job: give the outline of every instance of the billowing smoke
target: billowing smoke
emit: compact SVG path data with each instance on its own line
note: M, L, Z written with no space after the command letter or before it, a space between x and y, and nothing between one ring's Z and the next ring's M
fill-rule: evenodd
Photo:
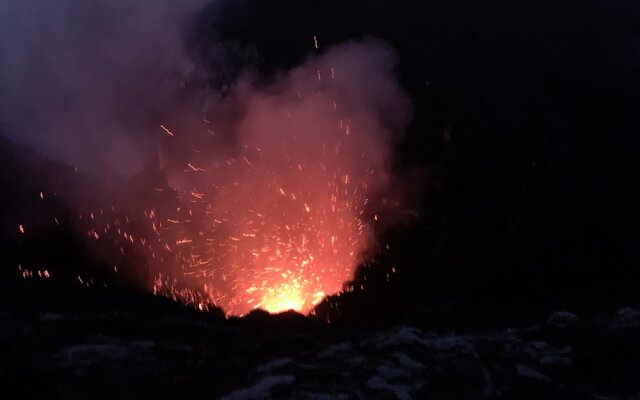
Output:
M199 67L185 54L184 28L204 1L137 0L128 2L64 0L59 2L10 0L0 5L0 33L2 64L1 122L7 135L46 154L103 175L122 173L131 175L149 163L167 181L151 181L138 173L134 191L122 188L127 217L101 209L98 218L91 214L89 237L109 243L125 257L128 251L122 243L135 245L155 277L153 290L207 306L213 303L236 315L260 306L274 312L290 308L308 312L322 297L339 291L374 244L375 227L393 214L385 200L395 183L389 172L394 141L401 135L410 113L410 102L394 79L395 55L386 44L373 40L346 43L326 50L310 48L311 56L301 65L267 80L245 72L224 91L184 89L187 76ZM134 232L129 219L138 219L150 228Z
M245 313L258 306L276 312L290 308L307 312L326 295L339 292L346 281L350 280L363 254L373 246L374 227L389 216L390 206L377 212L375 204L390 185L389 168L392 144L407 122L409 106L407 99L393 78L394 58L392 51L382 43L370 41L339 45L277 78L268 86L244 80L216 106L204 124L208 129L195 130L210 140L209 145L194 147L189 156L168 171L170 183L178 192L185 206L168 218L176 223L169 245L182 261L181 269L201 284L215 303L235 314ZM175 144L184 141L177 130L167 136L167 153L175 156ZM234 138L234 144L224 147L225 142L216 142L216 135Z
M51 156L95 173L116 172L132 173L148 156L150 128L158 126L150 120L156 115L168 110L179 86L179 81L193 67L184 49L184 27L194 13L204 5L205 0L136 0L132 1L90 0L5 0L0 3L0 124L5 135Z

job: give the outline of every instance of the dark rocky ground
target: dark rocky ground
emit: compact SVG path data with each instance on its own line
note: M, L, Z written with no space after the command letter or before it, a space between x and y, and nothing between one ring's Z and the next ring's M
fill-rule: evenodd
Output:
M74 399L91 398L199 398L251 399L270 398L330 399L472 399L493 398L516 399L640 399L640 308L624 308L615 313L586 318L566 312L558 312L534 325L491 330L438 331L430 329L428 321L415 321L414 325L377 326L354 326L328 324L292 313L270 316L258 311L242 319L227 320L216 314L200 312L149 294L117 289L89 288L79 285L62 286L52 281L27 280L2 287L0 349L0 378L5 393L18 393L24 398Z

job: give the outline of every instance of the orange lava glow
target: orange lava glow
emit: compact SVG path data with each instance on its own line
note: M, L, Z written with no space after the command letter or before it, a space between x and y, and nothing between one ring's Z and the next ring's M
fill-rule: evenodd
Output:
M272 290L273 294L268 291L268 294L264 295L261 301L260 307L271 313L276 313L289 310L302 311L305 302L299 289L285 287L289 285L283 285L284 287L277 288Z
M244 315L258 308L274 313L291 310L307 314L327 296L340 293L373 244L373 231L381 216L368 209L369 197L386 189L389 128L393 118L381 121L378 113L392 111L404 99L385 71L363 73L372 65L390 66L383 52L351 46L304 64L270 87L230 95L190 133L171 123L158 125L166 154L160 154L160 167L167 180L167 187L154 187L143 211L150 225L147 233L127 230L128 217L102 222L103 213L89 213L93 226L86 234L93 240L114 240L124 258L129 246L137 245L144 252L146 265L154 276L153 291L203 310L216 306L222 308L227 315Z
M177 236L174 253L180 254L186 276L201 285L209 300L233 315L243 315L258 307L273 313L291 309L306 314L327 295L340 292L344 283L352 278L354 270L370 239L370 227L365 221L366 190L369 180L375 178L373 171L365 168L355 178L346 173L348 156L328 146L310 155L292 149L277 155L280 150L270 154L257 147L245 149L243 157L230 159L201 173L209 185L183 193L183 200L202 206L203 213L182 210L175 216ZM198 219L203 218L198 232L190 232L188 228L192 219ZM341 132L343 145L349 144L345 126ZM273 162L274 159L291 160L291 163Z

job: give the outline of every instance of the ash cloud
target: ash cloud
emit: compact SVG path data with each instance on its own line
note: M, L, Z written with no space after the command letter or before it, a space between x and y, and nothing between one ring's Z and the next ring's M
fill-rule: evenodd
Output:
M366 165L385 173L391 160L394 142L402 137L404 128L411 115L411 103L395 79L394 72L396 62L394 50L384 42L376 40L360 40L341 44L310 56L303 64L288 71L284 71L267 82L248 72L234 83L231 90L220 99L209 104L210 111L203 118L211 123L204 125L200 119L188 129L181 128L176 137L166 141L162 157L168 165L167 172L171 174L171 169L181 169L187 161L211 167L230 156L237 156L242 146L256 146L265 150L264 155L275 157L268 162L273 165L283 164L285 169L290 167L290 160L281 158L287 149L308 160L318 159L321 147L340 145L340 152L350 155L349 163L360 166ZM200 146L196 152L191 151L195 142ZM350 136L348 141L341 140L345 133ZM296 143L286 143L294 136ZM181 184L177 178L174 183L178 188ZM185 125L184 121L178 121L177 125ZM358 132L352 137L349 132Z
M274 78L267 85L247 76L237 82L233 90L212 108L211 115L207 116L212 133L233 141L216 142L215 136L198 129L190 131L212 140L183 155L175 149L189 149L184 143L194 143L195 136L183 137L177 133L165 141L168 145L164 152L165 170L171 184L190 211L170 241L188 262L179 268L210 289L212 299L220 299L223 308L232 314L245 314L258 304L270 311L282 311L288 306L307 313L325 295L339 292L374 243L375 226L395 212L391 207L384 208L382 218L373 209L376 198L392 188L393 180L389 172L394 141L401 135L410 115L410 102L394 78L395 57L393 51L382 42L370 40L342 44L310 58L301 65ZM181 221L181 215L172 215L170 220ZM195 227L193 220L202 222Z
M148 155L152 140L150 131L158 126L154 117L169 110L180 84L180 80L193 66L186 54L184 46L184 29L195 12L205 5L205 0L145 0L123 1L101 0L90 1L76 0L7 0L0 3L0 80L2 87L0 94L0 123L4 134L13 140L30 146L50 157L75 165L95 173L130 173L136 170Z
M0 74L4 89L0 94L0 122L5 136L32 147L47 156L102 176L125 174L133 178L119 187L77 189L97 196L108 213L82 223L79 230L101 241L101 248L112 246L119 266L132 256L120 246L123 239L108 229L116 225L112 219L130 219L107 211L114 203L139 226L133 235L145 239L143 246L131 252L144 256L152 273L171 271L176 278L191 268L183 260L199 260L198 269L209 268L202 280L192 273L186 286L201 289L204 283L219 290L214 296L233 299L227 305L243 313L247 300L236 295L247 292L249 281L270 282L271 276L263 274L264 263L245 262L256 248L274 249L286 243L308 240L298 232L325 236L312 238L325 282L317 287L305 288L316 302L320 293L335 293L352 277L360 256L372 245L375 199L398 186L389 172L394 142L400 137L411 114L411 104L394 77L395 51L376 39L352 42L315 52L310 37L310 56L302 65L266 79L246 71L240 74L218 73L228 77L223 91L199 84L217 74L203 65L224 65L224 44L211 43L212 57L223 61L193 60L184 41L196 14L208 1L135 0L130 2L66 0L9 0L0 4ZM254 213L267 216L253 239L242 239L228 255L211 254L211 243L220 243L221 252L228 241L248 233L242 223L253 221ZM278 248L278 254L285 254L285 264L310 254L303 243L294 250ZM98 206L77 198L80 194L68 194L67 199L73 208L91 209ZM332 248L321 245L335 237L342 241ZM212 220L231 221L221 229ZM241 282L219 283L235 275ZM172 190L155 191L167 181ZM155 226L148 222L153 208ZM136 243L129 232L125 242ZM289 229L298 223L303 231ZM272 236L287 239L270 242Z

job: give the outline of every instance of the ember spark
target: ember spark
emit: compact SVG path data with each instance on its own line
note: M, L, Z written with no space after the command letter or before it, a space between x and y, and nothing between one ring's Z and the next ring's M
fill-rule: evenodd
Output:
M164 274L157 279L153 291L188 300L200 308L213 304L233 315L243 315L258 307L274 313L290 309L308 314L325 296L341 292L345 283L353 278L354 271L374 242L373 231L382 214L368 209L369 196L386 188L390 129L401 127L406 106L405 98L390 76L393 65L385 49L352 45L333 50L295 69L271 87L242 99L242 119L234 123L236 146L222 157L207 160L208 148L200 148L184 161L185 166L172 175L171 183L181 203L170 215L148 213L158 237L172 255L189 290L179 289L174 279ZM208 125L228 137L215 117L207 117ZM181 140L176 136L166 140Z
M180 126L176 135L164 125L160 125L165 143L162 167L171 188L151 187L157 203L146 205L144 214L149 226L148 233L125 230L129 220L103 220L102 215L88 214L94 225L86 234L95 240L114 239L123 256L133 244L146 254L149 268L154 273L153 292L205 310L217 305L230 315L243 315L257 308L278 312L291 309L308 314L325 296L340 293L374 243L374 228L381 218L380 210L370 210L370 197L384 191L388 182L387 169L391 136L405 123L406 99L392 78L393 59L384 47L351 44L331 50L293 70L269 87L231 94L219 104L221 110L233 109L231 115L207 115L199 137ZM181 148L190 148L189 154L174 155Z

